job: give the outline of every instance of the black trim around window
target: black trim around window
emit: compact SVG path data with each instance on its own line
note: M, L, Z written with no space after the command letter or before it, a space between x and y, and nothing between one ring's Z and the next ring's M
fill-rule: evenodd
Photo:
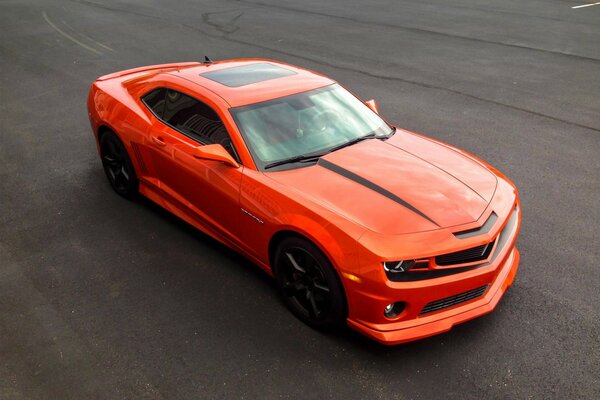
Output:
M175 89L161 86L153 89L141 96L140 100L156 119L170 128L183 135L202 145L215 144L205 140L204 140L198 135L191 134L175 127L163 119L163 115L159 115L153 110L151 106L146 103L145 98L146 97L155 91L160 90L164 90L163 96L165 97L164 101L166 104L166 96L167 90L169 90L180 93L182 95L187 96L211 109L217 115L224 127L231 141L231 146L234 158L239 164L243 165L239 156L239 154L232 139L232 136L223 121L221 117L214 109L204 102L201 101L194 97ZM163 105L162 109L164 114L165 105Z

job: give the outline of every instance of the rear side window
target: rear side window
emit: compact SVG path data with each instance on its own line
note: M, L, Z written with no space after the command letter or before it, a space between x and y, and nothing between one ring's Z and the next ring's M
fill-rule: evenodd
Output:
M143 101L158 118L162 118L165 102L165 95L166 89L162 88L154 90L142 97Z
M219 116L211 107L191 97L177 91L165 88L160 88L152 91L142 97L143 102L151 109L158 118L175 129L197 141L204 144L221 144L235 159L239 161L238 157L226 128Z
M198 136L202 140L212 142L211 138L217 130L225 129L224 125L214 110L205 104L193 98L168 88L167 92L165 108L163 118L168 124L186 133Z

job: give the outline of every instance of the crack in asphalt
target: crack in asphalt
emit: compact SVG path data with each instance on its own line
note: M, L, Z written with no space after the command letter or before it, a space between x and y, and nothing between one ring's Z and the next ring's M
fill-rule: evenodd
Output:
M463 40L472 41L488 44L518 48L547 53L580 59L592 62L600 62L600 59L596 58L569 53L544 49L537 47L533 47L515 43L502 42L455 34L427 29L411 27L386 23L377 23L344 16L340 16L321 12L305 10L279 5L274 5L246 0L230 0L237 2L256 5L268 8L272 8L305 14L322 16L371 26L380 26L412 32L419 33L424 33L455 38Z
M198 32L208 37L227 41L257 48L292 57L312 62L319 65L360 74L368 77L390 81L400 82L417 86L446 92L462 96L471 99L492 104L533 115L596 132L600 132L600 128L598 128L535 111L521 107L508 104L449 88L418 81L387 75L373 73L358 69L346 66L334 64L315 58L304 56L251 42L231 37L229 32L223 30L213 22L208 24L220 32L221 35L207 32L195 26L187 24L179 23L178 25ZM111 7L93 2L88 0L70 0L78 3L96 7L116 12L126 13L162 21L173 23L170 19L155 15L142 13L134 11ZM206 13L207 17L203 15L203 19L208 19L216 12L211 13ZM226 12L232 12L238 10L229 10ZM538 49L531 48L530 50L536 51ZM247 0L233 0L243 2ZM234 18L236 21L241 15ZM560 54L567 55L562 53L555 53Z
M537 15L528 13L524 13L479 7L475 7L453 4L444 4L445 7L450 7L455 9L474 10L490 13L502 14L520 16L524 16L547 20L563 22L568 22L563 19ZM267 7L286 9L292 11L296 11L303 12L304 10L283 6L259 2L255 2L248 0L230 0L244 3L260 5ZM440 7L440 3L429 2L418 0L417 4L424 4L436 7ZM367 23L373 25L382 25L379 23L361 20L355 20L358 22ZM336 18L340 16L332 15L325 13L320 14L324 16L330 16Z
M214 22L210 20L211 16L218 14L222 14L234 12L239 10L228 10L215 12L205 13L201 14L202 20L207 24L214 27L216 29L221 32L225 35L232 34L239 30L240 27L233 24L241 17L242 17L245 11L242 11L231 19L229 21L227 24L221 24Z

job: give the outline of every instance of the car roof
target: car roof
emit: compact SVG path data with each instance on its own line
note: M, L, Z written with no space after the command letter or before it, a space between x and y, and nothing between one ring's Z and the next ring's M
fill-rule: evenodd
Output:
M265 101L326 86L336 82L318 73L295 66L267 59L239 59L189 65L167 73L184 79L189 83L195 83L215 93L228 103L232 107L236 107ZM193 91L198 89L196 85L187 85L189 89Z

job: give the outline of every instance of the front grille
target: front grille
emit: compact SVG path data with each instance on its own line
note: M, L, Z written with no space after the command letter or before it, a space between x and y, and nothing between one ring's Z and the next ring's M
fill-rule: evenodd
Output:
M396 282L410 282L437 278L461 273L479 268L488 266L495 261L506 245L511 236L515 232L515 227L518 223L518 211L516 205L509 219L496 239L488 244L457 252L438 256L434 258L438 266L456 265L448 268L416 269L410 270L406 273L386 273L389 280ZM469 254L472 250L477 258L469 258ZM488 246L483 253L479 253L487 246ZM457 257L457 255L462 255L462 257ZM477 261L483 261L478 264ZM493 250L494 254L490 255Z
M494 246L495 240L489 243L475 247L460 251L441 255L435 257L436 264L440 266L444 266L456 264L460 264L486 260L489 256Z
M485 285L478 288L449 297L431 302L426 305L421 311L418 315L422 315L433 312L460 304L480 297L484 294L488 287L488 285Z

